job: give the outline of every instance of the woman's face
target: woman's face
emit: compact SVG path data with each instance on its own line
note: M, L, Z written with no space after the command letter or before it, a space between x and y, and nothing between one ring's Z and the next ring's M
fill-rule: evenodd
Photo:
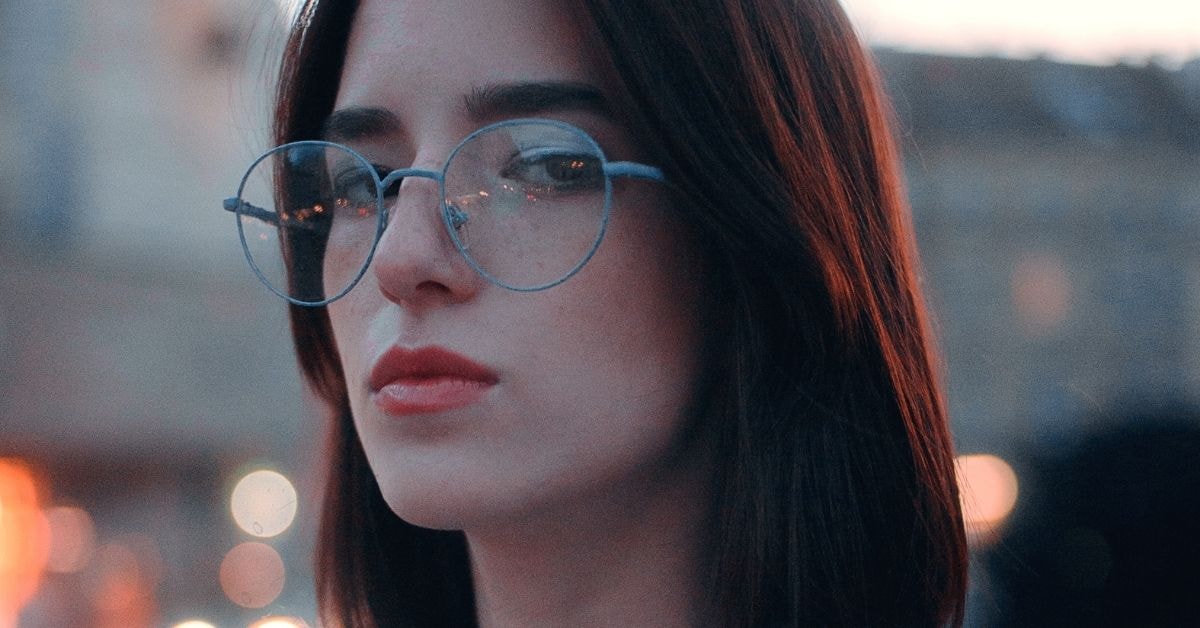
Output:
M430 179L408 178L389 201L390 219L369 271L358 286L329 309L355 421L367 459L392 510L410 522L431 527L460 528L519 521L539 513L559 513L603 501L635 504L696 473L695 457L682 439L700 367L698 262L681 225L673 219L662 184L624 179L614 181L612 219L595 257L575 277L549 290L522 294L492 285L472 270L453 245L439 214L438 185ZM462 0L365 1L356 16L335 109L376 108L391 114L334 125L330 139L347 143L387 170L412 167L439 170L457 141L486 124L519 116L569 121L594 137L611 160L642 160L638 139L605 107L614 94L610 76L563 3L552 0L469 2ZM571 86L567 89L529 90L532 83Z

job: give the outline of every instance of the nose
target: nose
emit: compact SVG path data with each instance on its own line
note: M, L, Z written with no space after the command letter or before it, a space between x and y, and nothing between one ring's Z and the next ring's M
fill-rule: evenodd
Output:
M470 267L454 245L443 222L440 187L432 172L422 171L421 175L404 177L394 198L390 199L387 224L376 249L372 266L379 288L386 298L408 309L424 309L469 300L480 288L483 280Z

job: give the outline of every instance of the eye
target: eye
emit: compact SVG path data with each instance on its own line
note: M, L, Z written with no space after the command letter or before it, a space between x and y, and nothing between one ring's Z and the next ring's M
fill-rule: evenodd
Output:
M356 159L346 159L330 164L330 206L335 210L331 217L359 219L377 215L376 178L371 169L366 168Z
M603 170L601 160L597 155L557 148L537 148L521 151L499 172L501 177L519 182L525 186L546 192L561 192L597 189L603 187Z
M357 164L347 164L347 167L335 168L332 175L332 191L335 198L345 199L354 203L373 201L376 195L376 180L371 171Z

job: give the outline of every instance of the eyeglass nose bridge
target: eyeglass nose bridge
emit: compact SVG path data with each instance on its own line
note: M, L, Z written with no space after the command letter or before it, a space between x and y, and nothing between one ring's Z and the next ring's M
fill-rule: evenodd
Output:
M442 172L424 169L409 168L390 171L380 182L380 189L385 190L397 181L405 178L412 177L425 178L433 180L441 187L444 180Z
M424 178L433 180L438 184L439 210L444 211L445 202L443 197L444 177L442 172L417 168L396 169L388 173L380 182L379 189L381 208L385 213L385 220L381 221L380 226L381 232L390 218L390 209L382 205L383 193L393 184L405 178Z
M396 182L405 178L413 177L430 179L436 182L439 188L439 208L443 213L451 229L457 229L467 222L468 216L459 209L448 202L444 195L444 172L415 168L392 170L381 181L379 187L382 196L382 191L387 189Z

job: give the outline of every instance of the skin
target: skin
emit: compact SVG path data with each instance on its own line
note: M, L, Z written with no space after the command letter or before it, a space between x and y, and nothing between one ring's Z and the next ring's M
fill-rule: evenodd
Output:
M578 275L551 290L522 294L491 285L473 271L455 249L438 215L437 185L428 179L405 179L391 207L391 218L370 270L354 290L329 308L358 433L384 496L396 514L415 525L466 531L482 621L484 626L696 625L702 623L702 559L711 465L685 435L700 369L698 257L670 209L664 185L626 180L615 183L613 220L598 253ZM356 17L335 109L378 107L392 111L399 126L349 143L377 164L438 170L457 141L485 123L513 117L549 117L578 125L596 138L611 160L642 161L634 137L613 115L574 107L472 115L463 99L480 87L535 81L566 81L591 85L607 96L614 93L610 72L562 3L549 0L508 0L486 3L442 0L366 1ZM494 370L499 380L477 404L432 414L392 417L372 402L367 380L372 364L389 346L441 346Z

